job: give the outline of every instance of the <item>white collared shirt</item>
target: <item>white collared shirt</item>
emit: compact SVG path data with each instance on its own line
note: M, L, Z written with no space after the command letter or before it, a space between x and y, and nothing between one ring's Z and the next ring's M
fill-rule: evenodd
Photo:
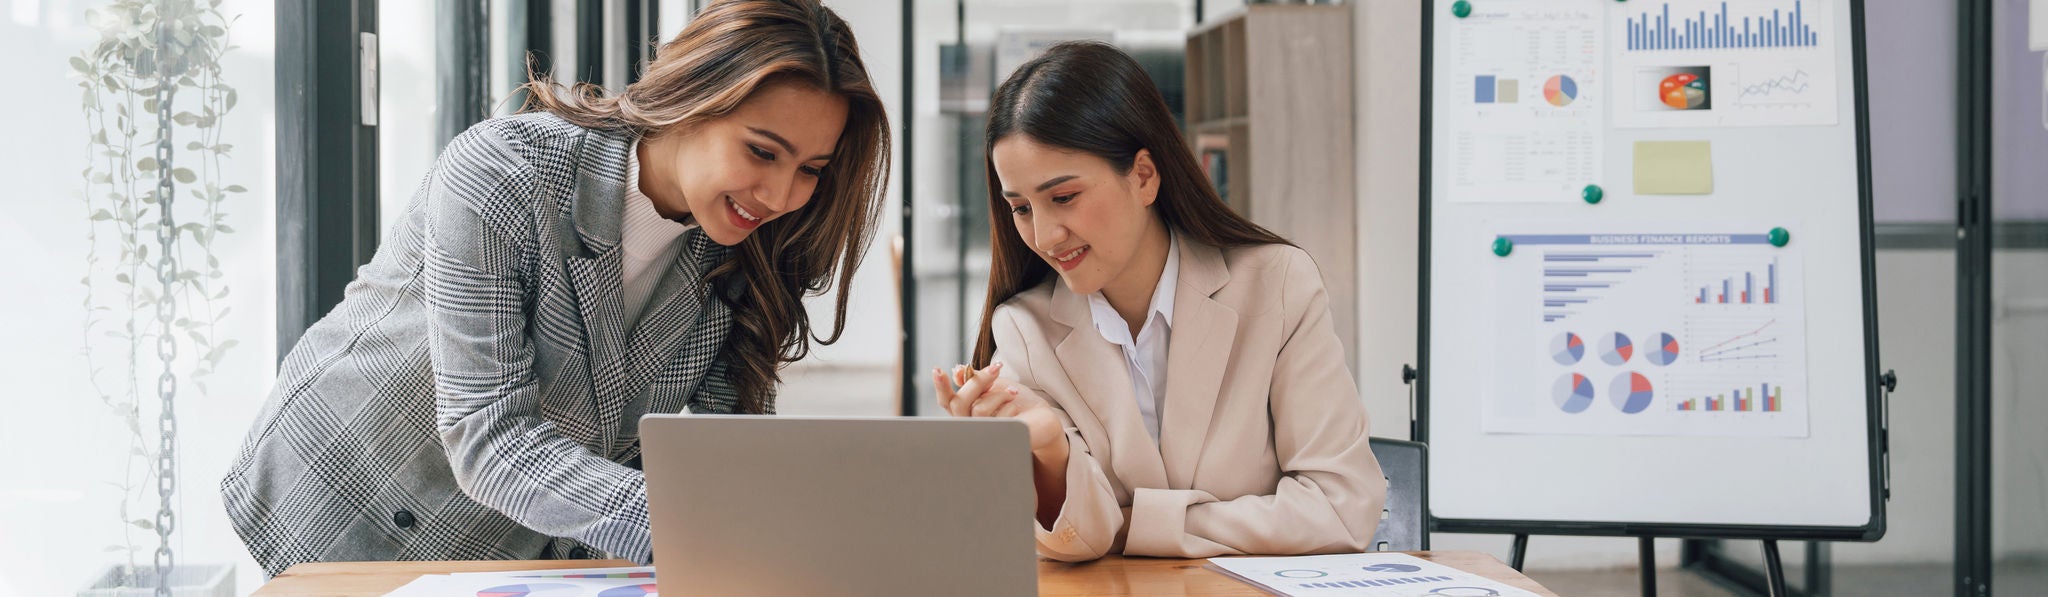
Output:
M696 226L666 219L655 208L651 199L639 189L640 168L637 153L639 142L635 141L628 151L624 204L621 224L622 306L625 326L634 326L662 277L672 270L684 243L677 242L685 233ZM665 267L653 267L662 263Z
M1135 339L1131 336L1128 324L1115 310L1100 291L1087 295L1094 326L1105 339L1121 348L1133 386L1135 398L1146 429L1156 444L1160 437L1160 411L1165 395L1167 358L1178 273L1178 246L1170 232L1168 236L1169 251L1165 265L1153 293L1146 319Z

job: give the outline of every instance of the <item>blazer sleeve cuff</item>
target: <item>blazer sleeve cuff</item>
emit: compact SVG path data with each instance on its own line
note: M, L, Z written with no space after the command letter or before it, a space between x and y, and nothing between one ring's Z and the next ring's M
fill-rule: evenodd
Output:
M1133 491L1130 525L1124 553L1130 555L1165 557L1182 557L1186 550L1182 540L1186 533L1186 517L1188 508L1193 505L1218 501L1212 494L1198 490L1177 490L1140 488Z
M1067 469L1067 495L1059 515L1049 529L1034 519L1034 534L1039 550L1043 555L1062 561L1078 561L1091 560L1113 551L1117 533L1124 523L1124 509L1100 482L1102 474L1093 458L1082 449L1071 449Z

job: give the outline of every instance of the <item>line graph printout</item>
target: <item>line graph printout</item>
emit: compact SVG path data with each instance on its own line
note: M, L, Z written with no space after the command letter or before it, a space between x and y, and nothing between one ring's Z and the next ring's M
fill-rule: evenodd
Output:
M1645 224L1592 233L1567 225L1520 224L1499 234L1514 244L1509 256L1494 258L1498 335L1493 346L1478 346L1493 353L1495 379L1483 405L1482 426L1486 433L1775 437L1799 438L1808 436L1802 266L1798 245L1776 247L1755 226Z
M1453 133L1449 141L1448 164L1454 174L1444 191L1452 202L1576 202L1586 181L1601 179L1604 143L1601 129L1607 83L1602 76L1604 38L1600 5L1561 6L1556 3L1500 1L1477 5L1457 28L1446 30L1454 55L1437 81L1453 107L1436 112Z
M1837 55L1833 49L1838 31L1830 3L1813 0L1665 0L1645 2L1610 3L1607 14L1608 34L1620 50L1614 53L1614 125L1621 128L1837 125Z

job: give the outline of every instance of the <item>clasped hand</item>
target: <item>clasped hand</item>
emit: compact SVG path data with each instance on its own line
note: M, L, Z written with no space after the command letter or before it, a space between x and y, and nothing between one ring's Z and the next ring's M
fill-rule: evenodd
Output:
M999 377L1003 364L998 362L980 370L974 370L965 365L956 365L949 376L936 367L931 371L939 405L951 415L963 417L1014 417L1025 423L1029 431L1033 454L1042 454L1065 439L1059 417L1050 404L1030 389Z

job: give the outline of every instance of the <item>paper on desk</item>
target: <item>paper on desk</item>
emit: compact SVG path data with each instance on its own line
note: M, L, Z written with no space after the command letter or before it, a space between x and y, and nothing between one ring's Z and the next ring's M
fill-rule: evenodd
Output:
M451 576L465 577L480 576L493 576L516 579L534 579L538 578L555 579L571 578L576 579L612 579L635 578L650 579L655 578L655 568L651 566L620 567L515 571L455 573Z
M463 573L423 576L384 597L470 596L489 597L638 597L658 595L653 567L623 567Z
M1400 553L1365 553L1313 556L1242 558L1214 558L1209 560L1209 567L1274 593L1291 597L1334 595L1377 597L1537 597L1533 593L1471 573Z

